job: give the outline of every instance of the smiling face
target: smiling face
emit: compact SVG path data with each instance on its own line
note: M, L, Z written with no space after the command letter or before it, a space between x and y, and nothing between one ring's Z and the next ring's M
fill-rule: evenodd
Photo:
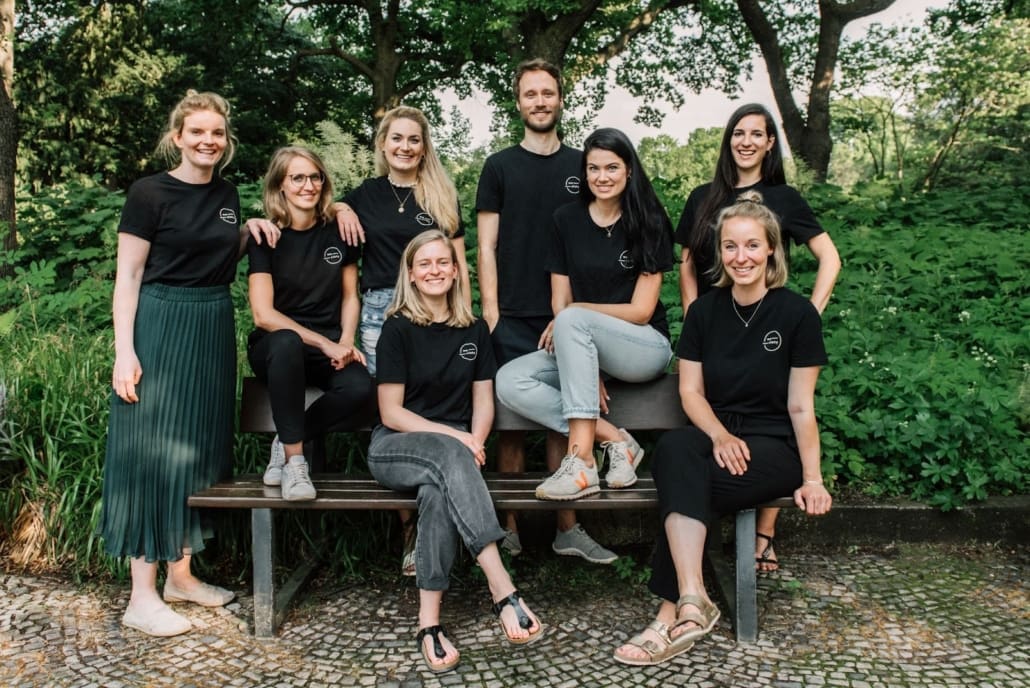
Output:
M588 186L592 194L599 200L618 200L626 188L628 177L628 170L626 162L614 152L598 148L594 148L587 153L585 167Z
M222 158L228 144L228 132L225 119L221 114L208 110L199 110L185 116L182 127L172 138L174 145L180 150L182 158L181 165L193 168L198 172L211 173Z
M556 128L561 113L562 101L557 80L548 72L541 70L526 71L519 80L518 110L526 128L539 133L548 133Z
M317 208L320 202L324 184L324 175L313 162L301 156L297 155L292 158L286 168L284 177L280 188L291 215L307 215Z
M741 118L734 127L731 135L730 146L735 164L739 173L742 177L760 170L764 159L774 145L775 136L766 131L766 120L764 116L759 114L752 114Z
M391 122L382 145L384 156L391 173L406 180L414 178L418 171L424 152L424 144L422 128L417 121L403 117L398 117Z
M409 272L409 279L424 297L439 298L445 298L454 284L458 274L458 267L452 255L451 249L442 241L429 241L415 252Z
M720 252L723 269L737 287L765 286L767 266L773 250L769 243L765 228L758 220L747 217L738 216L728 218L723 222L720 237Z

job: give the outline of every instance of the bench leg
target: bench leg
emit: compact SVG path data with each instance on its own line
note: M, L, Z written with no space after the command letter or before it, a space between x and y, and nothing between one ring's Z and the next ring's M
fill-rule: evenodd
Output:
M255 508L251 510L252 524L252 539L254 606L254 635L259 638L272 638L275 634L274 547L274 522L272 510Z
M737 643L752 643L757 640L758 632L756 577L754 554L756 523L756 509L746 509L738 512L736 516L735 541L736 555L736 598L734 608L734 626Z

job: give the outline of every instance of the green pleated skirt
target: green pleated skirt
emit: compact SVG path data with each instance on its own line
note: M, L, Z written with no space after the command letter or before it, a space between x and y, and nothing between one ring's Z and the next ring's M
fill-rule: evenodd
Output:
M199 512L186 506L188 496L232 475L233 419L235 399L236 358L233 309L228 287L175 287L150 283L141 288L135 323L134 345L142 370L137 403L126 403L113 393L105 461L99 534L103 537L106 552L115 557L144 557L147 562L179 560L187 547L195 553L203 549L203 531Z

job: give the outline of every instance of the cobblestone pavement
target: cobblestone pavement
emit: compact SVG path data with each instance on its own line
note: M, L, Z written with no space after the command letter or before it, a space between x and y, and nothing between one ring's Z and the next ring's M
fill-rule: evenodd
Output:
M760 579L760 639L756 645L736 645L726 619L690 652L661 667L629 668L609 659L613 648L648 623L655 603L642 585L623 582L612 568L599 571L577 561L552 562L522 576L525 595L548 626L546 638L525 649L504 644L480 582L468 580L445 601L444 619L463 654L459 670L437 677L425 670L413 641L417 594L408 580L342 585L322 578L294 608L274 641L258 641L247 632L253 605L247 590L227 609L184 608L196 630L177 639L153 639L119 625L127 594L126 587L78 587L63 581L0 573L0 687L55 686L258 686L265 687L374 686L382 688L433 686L545 687L616 686L848 687L1011 688L1030 686L1030 614L1027 552L984 546L954 547L905 545L849 552L784 551L781 572ZM572 584L555 584L563 576Z

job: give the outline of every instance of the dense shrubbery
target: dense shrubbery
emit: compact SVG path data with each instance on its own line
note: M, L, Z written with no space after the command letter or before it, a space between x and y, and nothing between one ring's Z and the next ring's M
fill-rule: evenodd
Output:
M991 190L976 195L939 193L901 201L872 187L851 196L829 186L811 190L809 197L840 248L845 268L823 320L831 362L822 375L817 402L824 447L824 472L842 486L873 495L907 495L947 509L994 494L1027 493L1030 458L1026 429L1030 423L1030 285L1025 272L1030 256L1024 194ZM21 562L60 567L83 576L105 570L124 575L124 564L103 558L92 534L97 515L106 423L111 355L109 316L116 221L123 197L89 185L57 187L20 203L23 248L6 259L16 264L15 277L0 286L3 314L0 318L0 381L6 386L7 404L0 437L0 539ZM237 437L237 471L256 471L265 458L266 439ZM239 528L221 540L220 551L240 562L249 547L242 519ZM810 255L796 250L794 287L807 293L815 270ZM240 348L250 327L242 276L234 286ZM681 317L675 275L668 275L663 292L673 323ZM360 543L339 537L335 545L341 561L363 556ZM348 466L361 466L363 448L359 442L343 439ZM244 207L255 207L257 186L243 187ZM476 175L469 173L460 179L465 196ZM470 260L474 260L474 231L469 234ZM241 355L240 375L249 373Z

